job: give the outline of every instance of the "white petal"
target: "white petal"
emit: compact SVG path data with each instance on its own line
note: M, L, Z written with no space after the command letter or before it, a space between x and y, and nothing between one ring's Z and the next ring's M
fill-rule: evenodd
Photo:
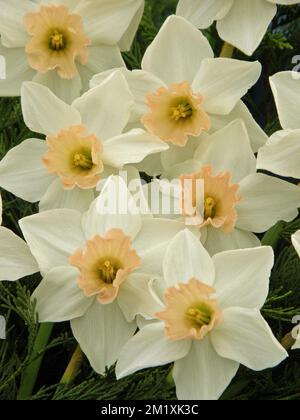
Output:
M1 12L0 17L0 27L1 41L4 46L9 48L24 47L29 40L29 36L25 29L23 21L24 15L30 11L34 10L35 6L31 1L27 0L0 0L0 8Z
M131 119L136 122L138 120L148 111L145 98L147 94L156 92L157 89L164 86L164 82L150 73L142 70L136 70L130 71L125 68L120 68L119 71L121 71L124 76L133 95L135 100L135 104ZM117 70L113 69L102 73L95 75L92 79L90 83L91 88L95 87L104 81L106 77Z
M238 102L257 81L261 72L261 66L259 62L248 62L240 60L221 58L208 58L203 60L200 69L195 78L193 85L194 90L199 91L204 97L204 108L207 112L215 114L229 114L234 108Z
M258 154L257 163L257 168L266 170L275 174L287 177L300 178L300 130L295 130L285 136L279 141L272 143L270 143L260 149Z
M121 349L134 333L136 329L136 324L127 322L121 310L116 302L106 305L102 305L95 299L93 303L82 317L71 320L71 325L72 331L81 348L86 355L93 369L100 374L104 373L106 367L113 365L119 357Z
M176 362L175 361L173 375L176 386L176 393L179 400L218 400L221 396L236 374L239 367L238 363L222 358L217 354L212 346L208 337L203 340L198 342L194 341L190 351L186 357Z
M130 193L123 179L118 176L111 176L103 188L99 196L92 204L87 212L83 216L82 225L87 239L90 239L96 235L103 235L108 231L112 229L121 229L126 235L130 235L133 240L141 228L142 221L135 204L135 200Z
M185 18L191 22L200 29L205 29L212 25L215 20L223 18L228 12L232 6L234 0L210 0L209 2L205 1L193 0L179 0L177 8L176 14Z
M76 268L67 266L54 268L46 274L39 285L35 290L32 296L33 299L36 299L37 303L36 307L39 318L39 322L62 322L82 316L93 302L93 298L87 298L77 284L77 280L79 273Z
M235 307L223 310L223 320L221 326L213 330L211 335L212 343L218 354L223 357L236 361L255 371L263 370L269 368L275 367L285 359L288 355L284 349L275 338L270 328L258 310Z
M27 57L24 52L24 48L5 48L0 44L0 56L4 57L5 61L5 67L6 79L0 79L0 95L5 97L8 96L20 96L20 93L22 82L32 80L36 72L29 67Z
M77 67L80 75L82 86L82 92L85 92L89 90L91 80L96 74L104 72L108 69L112 69L108 75L115 71L116 69L125 65L119 49L116 45L97 45L88 47L88 62L83 65L81 63L77 63Z
M200 280L206 284L210 285L214 284L215 274L214 266L211 258L199 240L187 229L177 235L170 243L166 253L163 265L164 277L166 283L169 287L181 283L187 283L192 277Z
M11 149L2 160L0 164L0 186L11 192L17 196L27 201L36 202L40 200L51 183L55 179L54 175L49 173L43 163L42 158L47 149L45 141L37 139L27 139L19 145Z
M242 229L258 233L265 232L276 223L281 220L289 222L293 220L298 214L298 209L300 206L300 191L299 187L285 181L269 176L262 174L252 174L240 182L240 193L242 197L242 201L237 206L238 215L237 226Z
M11 231L3 227L0 227L0 280L6 280L13 281L32 274L38 271L38 267L26 243Z
M117 70L101 84L87 92L73 103L73 106L80 112L83 122L90 132L94 133L102 141L106 140L121 133L127 124L129 119L131 110L134 104L134 100L127 83L121 72Z
M127 30L123 36L122 37L118 44L122 52L123 51L129 51L131 47L138 29L144 12L144 2L145 1L141 0L140 4L141 4L139 8L131 21Z
M292 236L292 242L300 258L300 230L298 231L293 235Z
M213 261L216 269L216 278L214 286L217 292L217 298L219 305L223 308L238 306L250 308L261 308L264 304L267 298L269 291L269 280L274 261L274 254L271 247L259 247L250 249L238 250L223 252L218 254L213 257Z
M161 160L163 167L163 169L167 172L175 165L179 164L188 160L193 159L195 152L200 145L206 142L206 137L202 136L194 138L190 138L187 143L185 147L180 147L170 144L169 149L161 153Z
M134 17L143 3L142 0L114 0L113 2L110 0L102 0L101 2L97 1L81 1L75 9L75 12L80 14L83 19L86 35L92 39L93 43L98 44L117 44L126 32Z
M229 250L242 249L257 247L261 245L259 240L253 233L244 231L236 228L230 233L226 234L219 229L209 227L207 230L207 236L204 245L210 255L213 255L220 252Z
M187 340L173 341L166 339L164 331L164 324L159 322L148 325L141 330L123 347L116 368L116 375L118 379L124 377L144 368L148 368L167 364L186 356L191 346L191 341Z
M263 0L243 0L235 1L229 13L221 20L217 22L217 29L220 36L223 40L233 45L248 55L252 55L261 42L266 32L269 25L276 13L277 8L275 4L271 4Z
M45 74L38 73L33 77L32 81L39 84L49 88L55 95L67 104L71 104L76 98L80 96L82 85L81 78L78 73L73 79L62 79L58 74L56 70L46 72Z
M155 177L160 176L163 172L163 167L161 161L161 153L155 153L157 154L150 155L143 160L142 162L135 164L135 167L140 171L138 172L143 172L150 176Z
M85 242L83 233L81 227L81 214L73 210L65 210L51 210L21 219L19 223L23 233L32 253L36 259L42 273L46 273L55 267L69 265L69 258L78 248L83 246Z
M235 107L232 112L227 115L221 115L211 114L210 117L212 126L211 132L217 131L225 126L235 119L242 119L247 129L250 140L251 145L254 153L256 153L260 147L264 146L268 138L267 135L259 125L258 125L243 101L239 101Z
M252 151L248 134L245 126L242 120L235 120L227 126L204 139L200 144L195 153L193 159L199 161L203 165L211 165L215 173L216 172L220 172L229 171L232 175L232 182L236 183L251 173L256 173L256 160Z
M150 292L149 285L150 279L151 281L151 276L144 274L136 273L132 273L126 280L122 285L119 291L118 298L118 302L121 309L124 315L129 322L133 321L137 315L141 315L147 318L153 318L155 313L162 309L161 305L153 298Z
M152 219L143 219L141 230L134 240L134 247L142 260L142 265L140 270L145 273L157 275L162 273L162 266L164 257L168 246L171 240L181 231L185 228L184 224L176 221L156 218Z
M166 143L160 140L160 139L141 129L134 129L117 137L112 138L104 143L102 159L104 163L112 167L121 168L127 164L132 164L141 162L144 158L151 154L155 154L168 149L169 147Z
M68 105L58 98L46 87L33 82L25 82L22 87L21 94L22 108L24 120L26 124L32 131L48 135L56 134L61 130L70 126L81 124L81 118L79 112L75 109Z
M202 163L197 160L195 160L191 159L193 160L188 160L182 163L176 164L167 171L162 174L162 178L166 178L169 180L173 180L178 179L181 175L194 173L200 170L202 165L200 164Z
M300 86L299 73L295 72L285 71L287 72L281 72L276 74L270 78L270 83L276 104L278 112L281 125L284 129L299 129L300 127L299 117L300 95Z
M158 34L152 43L148 48L144 56L142 63L142 69L151 72L156 76L163 80L167 84L178 83L185 81L192 83L203 59L209 57L213 57L213 52L206 38L191 24L181 17L170 16L164 23Z
M72 190L67 190L63 189L61 180L59 178L54 180L47 190L45 194L41 199L39 206L39 210L43 211L62 208L67 209L71 209L76 210L80 212L84 212L88 210L95 197L94 189L84 190L76 187Z

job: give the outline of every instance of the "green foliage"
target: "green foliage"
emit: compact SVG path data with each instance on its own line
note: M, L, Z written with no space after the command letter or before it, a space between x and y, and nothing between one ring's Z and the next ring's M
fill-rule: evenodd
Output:
M50 342L41 352L45 356L31 400L70 400L165 399L175 399L175 388L170 382L171 366L145 370L116 382L113 367L102 376L94 374L85 358L72 386L58 384L76 345L67 322L55 326ZM15 399L20 385L20 381L25 368L32 359L34 342L38 331L37 317L35 313L35 305L29 297L40 280L38 276L31 276L15 283L0 282L0 314L5 316L7 323L7 340L0 340L0 399ZM278 71L285 70L290 63L300 40L300 7L280 8L278 15L255 56L264 65L264 75L259 89L254 89L247 96L246 101L254 115L269 135L280 128L268 83L268 77ZM279 230L271 232L264 238L265 244L272 244L276 252L275 266L272 272L270 294L263 309L263 313L279 340L295 326L291 322L294 315L300 315L300 265L299 260L291 244L291 235L300 228L300 217L296 221L281 224ZM244 400L266 399L293 400L300 399L300 373L299 352L291 352L289 359L280 366L274 369L258 373L241 368L233 382L224 394L223 399ZM175 12L177 0L147 0L142 22L130 52L124 54L124 58L129 68L140 68L142 57L147 47L152 41L167 16ZM4 156L10 149L32 135L23 122L19 99L0 99L0 159ZM18 220L37 211L37 207L21 200L6 192L2 191L4 206L4 225L20 234ZM220 51L222 43L218 37L214 26L204 32L216 52ZM250 59L236 51L235 58Z

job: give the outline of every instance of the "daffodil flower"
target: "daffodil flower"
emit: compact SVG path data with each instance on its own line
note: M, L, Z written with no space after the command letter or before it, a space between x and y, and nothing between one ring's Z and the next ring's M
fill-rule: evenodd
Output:
M299 73L287 71L278 73L270 78L270 82L277 108L280 122L283 130L277 132L269 138L265 146L260 149L258 154L257 165L258 169L264 169L281 176L300 179L300 123L299 118L300 96L300 82Z
M182 208L182 213L188 224L193 224L201 230L201 239L207 249L212 255L225 250L254 247L259 246L260 242L253 233L261 233L265 232L280 220L291 221L297 217L300 204L300 188L288 182L260 173L256 173L256 160L251 149L249 138L244 123L240 120L235 120L226 127L211 135L202 136L197 142L197 148L189 150L190 154L181 155L174 151L163 161L166 181L180 180L182 184L182 194L173 194L165 181L155 181L163 194L170 194L170 199L174 201L170 208L175 209ZM204 202L201 194L196 193L194 187L190 187L190 194L185 194L184 181L192 182L197 188L197 180L204 183ZM191 211L189 203L193 203Z
M82 214L74 210L58 209L44 212L22 219L20 225L23 233L44 277L32 296L37 300L37 310L40 322L59 322L71 320L71 326L74 336L89 359L92 366L97 372L103 373L106 366L112 365L117 359L121 348L134 333L137 326L135 319L136 314L146 315L158 306L148 291L148 283L153 276L160 276L162 272L162 260L169 241L185 226L180 222L155 219L149 216L143 218L134 206L134 201L121 177L111 177L107 182L101 194L86 213ZM107 191L111 200L115 200L116 212L104 211ZM132 211L123 214L121 210L125 206Z
M88 82L94 74L123 64L119 46L125 50L129 49L143 13L144 0L9 0L1 0L0 31L1 37L0 54L6 58L6 80L0 81L0 96L20 96L21 82L32 80L47 86L53 90L58 96L69 103L88 89Z
M166 252L163 264L163 277L158 284L152 283L152 292L162 307L152 316L157 321L142 328L122 349L116 368L117 377L122 378L138 370L174 362L173 376L176 386L177 398L187 400L214 400L220 397L236 374L240 364L257 371L276 366L289 355L278 342L260 312L268 295L270 274L274 258L272 249L268 247L222 252L211 258L201 244L191 232L187 230L178 234L171 242Z
M207 131L214 132L236 118L242 118L247 126L254 151L266 143L267 137L255 122L247 108L240 100L256 82L260 75L261 65L257 62L252 62L223 58L214 58L213 51L205 37L191 24L181 17L171 16L166 20L155 39L146 51L142 61L142 70L129 71L125 68L121 69L135 98L136 105L131 118L131 126L142 125L151 133L184 153L184 149L190 144L202 133ZM160 155L145 160L142 164L142 170L152 174L160 174L161 168ZM114 70L95 75L91 81L91 87L95 87Z
M40 210L55 208L74 208L82 211L87 209L95 196L95 188L101 180L129 163L138 163L150 154L165 150L168 146L142 129L134 129L122 134L130 116L130 111L133 105L133 99L123 75L119 72L115 72L96 88L89 91L69 105L58 98L46 87L32 82L25 82L22 91L22 106L25 123L33 131L46 135L46 141L32 137L10 150L0 163L0 185L24 200L31 202L41 201Z
M15 281L26 276L32 275L38 271L38 266L26 243L18 236L8 229L2 226L0 226L0 281ZM0 225L2 224L2 200L0 195Z
M267 30L269 25L276 14L277 10L276 4L283 5L289 5L298 4L300 1L290 0L179 0L177 8L177 14L184 17L195 25L198 29L205 29L212 25L215 20L219 36L225 41L231 44L249 56L253 54L260 44Z

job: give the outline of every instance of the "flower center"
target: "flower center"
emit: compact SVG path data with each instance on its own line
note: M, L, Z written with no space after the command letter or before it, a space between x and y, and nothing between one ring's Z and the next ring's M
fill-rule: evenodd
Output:
M209 218L214 218L216 213L216 206L217 204L213 197L206 197L204 201L204 219L206 220Z
M50 36L50 40L49 45L50 49L54 51L58 51L62 50L66 48L66 40L64 35L58 31L54 29L54 33Z
M96 187L101 177L100 175L104 169L103 163L101 159L102 151L102 142L93 135L88 135L84 126L72 126L62 130L56 136L48 136L46 140L48 151L43 157L43 161L49 172L60 176L64 189L74 189L76 186L82 189L88 189Z
M36 12L28 12L24 17L24 24L30 39L26 45L25 50L30 67L39 73L44 74L50 71L56 71L59 76L64 79L73 79L77 73L77 61L84 65L88 60L88 47L91 43L91 40L85 36L83 21L80 15L72 12L69 8L63 5L42 5Z
M194 306L191 307L187 310L186 315L187 320L192 324L190 325L196 328L200 328L206 325L210 325L213 316L213 312L210 306L204 303L199 303L196 307Z
M104 262L100 263L99 270L99 275L101 280L106 284L112 284L116 277L118 271L121 267L121 264L114 263L113 264L111 260L107 259Z
M178 340L187 339L202 340L208 334L218 325L222 322L222 314L217 301L212 297L217 292L213 288L203 283L195 278L191 278L188 283L178 284L174 287L168 288L165 294L165 299L166 309L156 314L156 317L165 322L165 332L167 337L171 340Z
M193 114L193 107L187 102L181 102L183 103L179 103L177 106L171 107L171 119L175 121L178 121L182 119L184 120L192 116Z
M149 111L142 117L142 122L148 131L166 142L170 142L181 147L185 146L190 136L195 137L199 136L203 130L208 131L211 125L209 117L203 109L203 97L198 93L193 92L191 85L187 82L182 82L158 89L157 91L146 96L147 107Z
M198 172L180 176L181 184L181 204L182 214L188 217L190 222L194 225L200 228L211 225L213 228L220 229L225 233L231 233L236 224L238 215L236 209L236 205L241 199L238 193L240 187L239 184L231 184L231 172L220 172L214 175L212 166L204 166Z
M92 157L91 154L86 154L79 152L74 154L74 164L77 168L78 167L83 170L88 170L92 169L93 165Z
M79 269L78 285L83 291L86 296L96 296L98 301L103 304L107 304L113 302L116 298L120 288L132 271L138 268L141 264L141 260L132 246L131 238L125 235L123 231L119 229L112 229L106 233L104 237L97 235L92 239L87 241L85 249L79 249L69 259L71 265Z

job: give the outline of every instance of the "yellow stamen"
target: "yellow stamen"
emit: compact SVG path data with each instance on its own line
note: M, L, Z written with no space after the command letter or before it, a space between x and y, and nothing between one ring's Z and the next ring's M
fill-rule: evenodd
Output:
M116 277L116 276L118 269L118 268L114 266L110 260L105 260L100 266L99 268L100 274L101 279L107 284L112 284Z
M215 212L216 202L212 197L206 197L204 201L204 217L205 219L212 218L215 216Z
M50 47L52 50L59 51L64 49L66 45L65 40L65 38L63 34L58 32L56 29L53 34L50 37Z
M197 324L196 325L201 327L210 324L212 316L212 312L210 308L208 306L204 305L200 308L192 308L188 309L187 314L186 314L188 319L193 322Z
M75 153L74 158L74 165L84 170L90 170L93 166L92 158L82 153Z
M189 103L185 102L183 102L174 107L171 108L171 119L177 121L178 121L181 119L185 119L192 116L193 112L193 108L192 107Z

